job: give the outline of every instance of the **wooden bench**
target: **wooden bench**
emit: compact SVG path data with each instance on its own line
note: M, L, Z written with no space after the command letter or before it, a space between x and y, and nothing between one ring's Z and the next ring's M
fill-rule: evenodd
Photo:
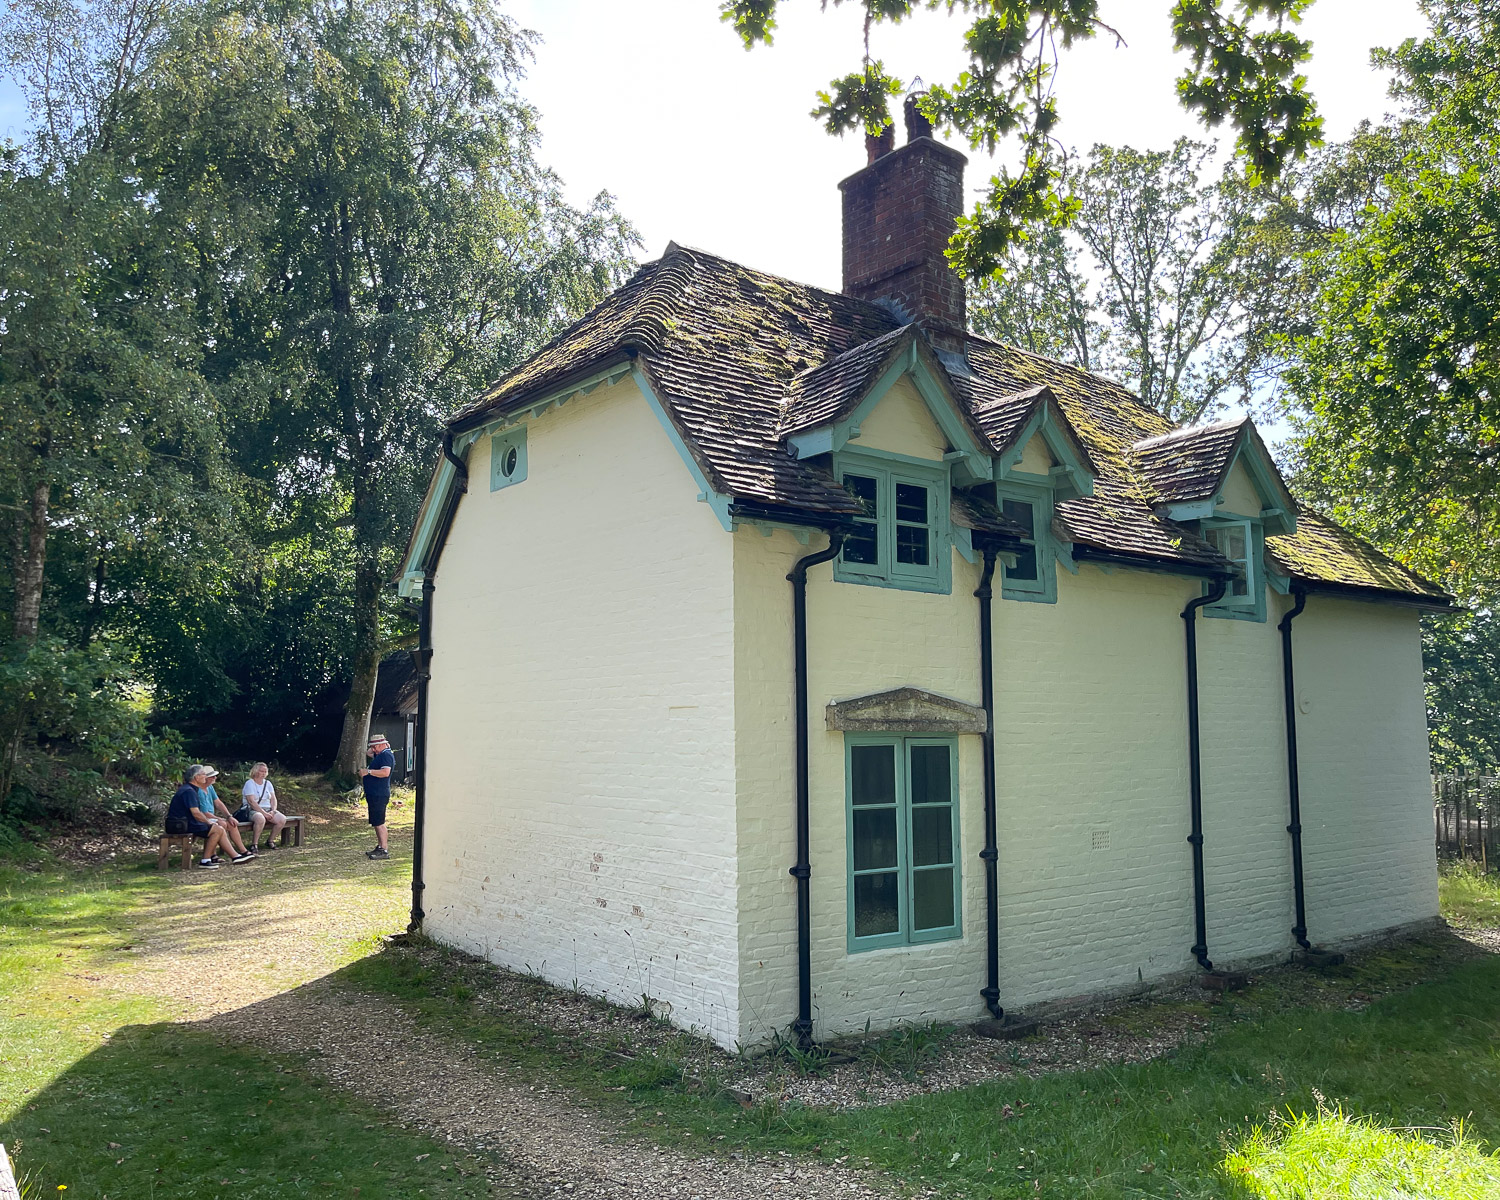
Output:
M181 869L187 870L191 865L194 835L162 833L159 837L157 870L165 869L170 858L180 845L181 851ZM303 817L287 815L280 837L280 845L284 847L290 843L294 848L302 845ZM242 831L254 828L251 822L242 821L237 823Z
M285 821L280 834L279 845L283 847L287 846L289 841L293 847L300 847L302 843L302 830L304 817L284 814ZM250 821L241 821L237 823L242 831L254 828Z

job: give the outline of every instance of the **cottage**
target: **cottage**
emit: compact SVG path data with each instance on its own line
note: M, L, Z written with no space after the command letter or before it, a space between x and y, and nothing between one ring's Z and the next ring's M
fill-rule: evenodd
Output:
M403 567L401 590L424 605L415 917L435 939L628 1004L643 1002L727 1046L758 1044L789 1028L802 1040L910 1021L975 1019L1250 964L1433 921L1437 908L1418 613L1449 604L1440 590L1292 498L1250 420L1178 430L1115 382L968 333L963 289L942 256L962 204L964 161L908 110L908 139L842 183L844 292L831 294L676 245L453 419Z

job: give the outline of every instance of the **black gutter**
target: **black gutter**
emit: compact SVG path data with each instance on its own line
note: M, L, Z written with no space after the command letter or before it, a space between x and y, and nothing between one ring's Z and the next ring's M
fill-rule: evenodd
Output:
M981 547L983 555L983 572L974 595L979 601L981 700L986 722L982 738L985 845L979 855L984 864L986 884L986 942L987 964L986 984L981 993L992 1016L997 1021L1004 1018L1004 1010L999 1003L998 972L998 923L997 842L992 625L992 584L998 550L993 544Z
M423 572L422 596L419 617L419 645L413 656L418 678L412 884L412 902L408 932L418 932L426 915L421 901L425 890L424 863L428 697L432 651L431 636L431 617L436 570L461 498L468 491L468 464L453 451L453 430L446 430L443 437L442 454L455 468L455 474L445 501L446 509Z
M853 527L855 514L817 513L805 510L750 502L734 501L728 507L728 513L733 518L753 522L757 521L817 529L826 532L836 529L847 531Z
M844 530L836 528L829 531L829 547L798 559L787 579L793 587L796 813L797 862L788 871L797 881L798 962L798 1014L792 1028L800 1050L806 1050L812 1047L810 928L809 727L807 689L806 577L808 568L834 559L840 552L845 534Z
M1221 578L1216 581L1208 594L1190 600L1180 615L1185 622L1186 644L1191 830L1188 840L1192 847L1193 861L1195 927L1196 940L1192 952L1203 970L1210 973L1214 966L1208 957L1206 935L1205 886L1203 856L1202 796L1196 615L1198 609L1221 600L1227 589L1227 580Z
M1338 583L1292 576L1292 591L1302 591L1367 602L1384 603L1410 607L1438 614L1464 612L1465 608L1445 594L1438 596L1426 596L1397 590Z
M1308 593L1300 588L1294 590L1295 604L1285 615L1278 626L1281 633L1289 800L1289 822L1287 830L1291 838L1292 862L1296 922L1291 931L1298 945L1306 951L1313 948L1307 937L1302 846L1302 827L1300 819L1300 792L1292 633L1291 625L1294 618L1304 612Z
M1100 550L1083 544L1075 544L1072 553L1073 560L1183 576L1198 577L1212 579L1232 579L1232 573L1222 566L1194 563L1180 560L1155 558L1149 556Z

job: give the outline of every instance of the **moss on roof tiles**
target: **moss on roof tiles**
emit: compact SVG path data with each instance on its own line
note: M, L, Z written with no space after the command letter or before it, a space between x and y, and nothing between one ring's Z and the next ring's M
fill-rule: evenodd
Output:
M815 384L817 413L838 412L870 384L871 364L884 361L872 343L902 331L901 323L876 305L790 281L673 244L659 261L643 265L628 282L454 417L465 422L518 407L615 356L633 349L674 423L715 486L737 499L833 515L858 511L825 463L792 459L782 440L800 388ZM954 393L979 423L1004 409L1007 400L1042 386L1049 388L1097 469L1093 496L1059 502L1057 520L1072 540L1104 550L1200 565L1225 565L1221 555L1193 532L1156 511L1162 493L1131 456L1135 444L1179 431L1120 384L1063 363L971 336L968 343L969 376L950 377ZM1316 581L1438 598L1441 590L1322 516L1303 512L1295 534L1268 538L1268 548L1287 574ZM985 436L1003 438L1007 422L992 418ZM1203 440L1198 432L1183 432L1187 446Z

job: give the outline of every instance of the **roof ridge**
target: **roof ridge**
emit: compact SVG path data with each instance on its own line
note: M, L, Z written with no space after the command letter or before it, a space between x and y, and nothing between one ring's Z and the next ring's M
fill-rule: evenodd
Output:
M892 314L881 306L837 290L822 287L748 265L720 254L697 247L685 246L669 241L668 250L675 249L699 258L711 260L751 274L804 290L867 310L871 314L887 320L892 319Z
M1223 429L1244 427L1247 423L1254 424L1250 414L1243 414L1237 417L1225 418L1206 425L1190 425L1180 426L1165 433L1138 440L1130 445L1132 451L1151 448L1180 438L1205 434Z
M668 324L675 312L696 261L694 253L670 241L661 258L655 261L652 278L644 285L634 304L634 314L627 322L618 340L619 345L636 346L650 350L659 349L667 337Z

